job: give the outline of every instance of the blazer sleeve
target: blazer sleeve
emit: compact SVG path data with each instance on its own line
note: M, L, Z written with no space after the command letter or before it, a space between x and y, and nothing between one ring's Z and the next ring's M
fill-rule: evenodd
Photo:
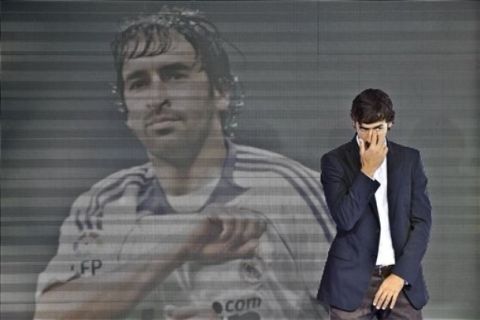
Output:
M338 229L342 231L348 231L352 229L363 214L371 199L380 185L378 181L373 180L360 171L358 173L352 182L348 182L345 166L343 166L340 159L334 154L328 153L322 157L321 164L321 181L323 185L328 207L335 223Z
M410 231L407 242L400 257L398 257L392 272L403 278L410 284L414 283L420 271L421 261L426 251L429 239L432 220L431 215L431 206L428 195L427 188L427 180L421 160L420 153L416 151L415 156L415 160L411 174L412 183L411 196L410 223Z

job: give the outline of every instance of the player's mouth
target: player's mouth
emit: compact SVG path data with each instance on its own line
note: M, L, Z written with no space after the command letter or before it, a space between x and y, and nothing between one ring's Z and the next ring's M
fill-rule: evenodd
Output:
M171 115L163 115L158 117L154 117L151 121L148 122L146 128L160 134L164 134L173 131L175 125L180 121L181 121L180 117Z

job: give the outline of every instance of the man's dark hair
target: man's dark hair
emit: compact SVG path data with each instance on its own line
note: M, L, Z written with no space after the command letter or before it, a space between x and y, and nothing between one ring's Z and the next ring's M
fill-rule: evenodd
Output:
M126 60L147 56L153 56L163 54L169 50L174 40L174 31L184 36L187 41L191 44L195 52L195 58L200 64L200 68L205 71L209 80L211 93L215 89L222 93L229 93L230 101L229 109L226 113L221 115L224 131L228 131L236 126L236 117L242 105L243 92L237 79L231 72L229 58L224 46L225 42L239 51L235 47L224 40L215 26L198 12L186 9L163 7L161 11L155 14L138 16L125 22L116 36L111 45L117 77L117 82L115 90L120 96L122 102L121 107L122 111L127 112L124 100L124 85L122 73L123 67Z
M395 115L392 102L389 96L383 91L379 89L370 89L365 90L355 97L352 103L351 114L351 119L355 122L368 124L384 120L387 122L393 122Z

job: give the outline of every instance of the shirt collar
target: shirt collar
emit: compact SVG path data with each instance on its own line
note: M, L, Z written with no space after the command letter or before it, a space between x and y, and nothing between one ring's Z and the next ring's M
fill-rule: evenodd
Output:
M207 206L213 203L226 203L233 199L247 189L235 183L233 175L235 168L237 149L235 144L229 139L225 138L224 141L227 153L224 160L220 178L216 186L203 207L200 209L202 210ZM166 199L166 195L157 178L152 164L150 163L148 168L146 181L140 191L138 199L137 212L150 212L154 214L165 214L175 212Z

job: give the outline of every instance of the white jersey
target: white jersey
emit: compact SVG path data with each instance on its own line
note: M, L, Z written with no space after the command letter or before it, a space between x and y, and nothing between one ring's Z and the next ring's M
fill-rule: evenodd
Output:
M159 244L169 244L179 241L178 235L208 206L237 207L266 222L267 227L254 258L229 260L221 263L204 264L197 262L186 262L169 275L161 284L146 295L143 300L134 307L126 319L164 319L168 308L186 307L212 308L221 319L319 319L327 315L315 299L330 242L334 233L334 226L327 212L318 172L311 170L292 160L274 153L250 147L241 146L228 142L228 153L220 180L211 188L206 201L196 213L177 212L169 203L150 163L117 172L96 184L73 204L70 215L62 225L58 253L39 277L37 295L54 285L80 277L101 277L103 273L112 272L123 263L137 258Z

